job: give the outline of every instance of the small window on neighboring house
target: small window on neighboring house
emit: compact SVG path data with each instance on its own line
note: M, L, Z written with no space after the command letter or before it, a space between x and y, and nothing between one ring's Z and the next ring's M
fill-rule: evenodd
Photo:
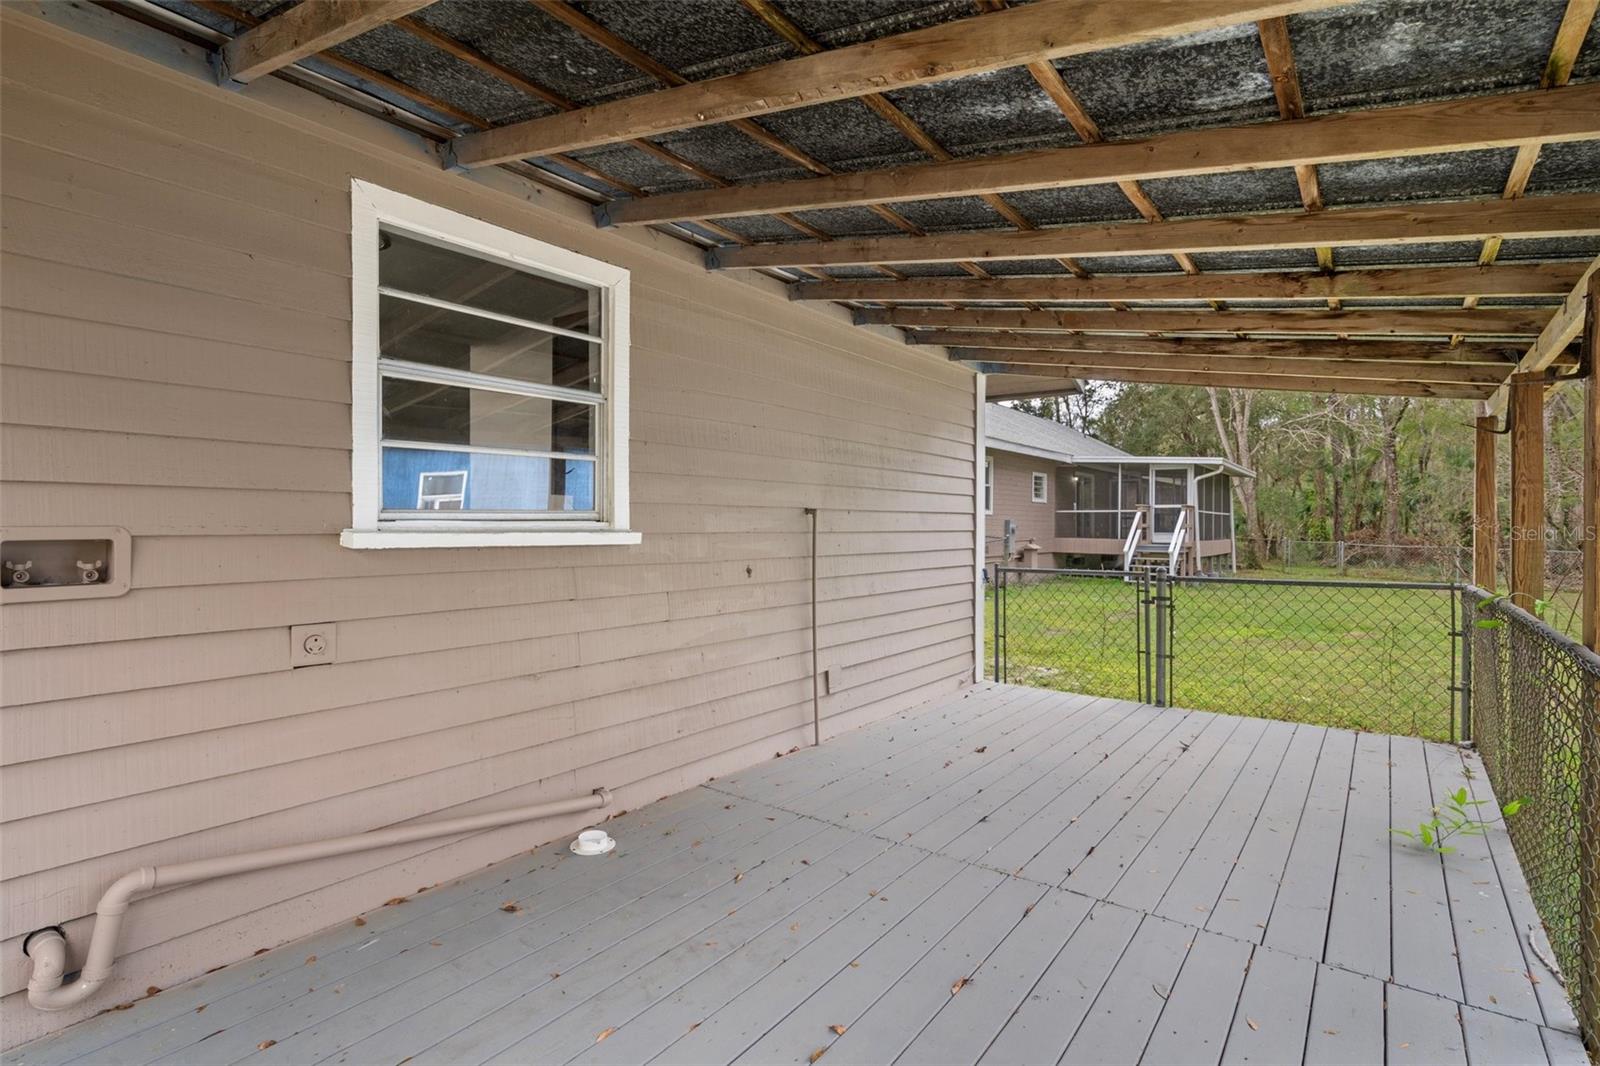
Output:
M1032 475L1032 503L1047 503L1048 479L1047 474L1035 471Z
M353 309L353 516L342 543L354 547L636 543L640 536L628 529L627 399L629 275L625 270L357 180L352 183Z
M992 514L994 507L994 458L990 456L985 459L983 492L984 514Z

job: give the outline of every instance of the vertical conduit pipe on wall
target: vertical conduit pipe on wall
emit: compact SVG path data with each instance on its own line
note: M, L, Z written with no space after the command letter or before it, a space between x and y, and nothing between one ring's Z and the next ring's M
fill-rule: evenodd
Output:
M817 589L818 529L819 513L817 508L808 507L803 510L810 519L810 611L813 722L814 746L820 746L820 675L818 635L818 598Z
M58 926L33 931L24 940L23 950L33 964L28 985L28 1004L40 1010L53 1011L67 1009L87 1000L111 978L123 916L136 895L155 889L417 841L499 827L537 819L610 806L612 793L601 787L589 795L460 818L376 830L365 833L161 867L144 867L120 877L102 896L97 906L95 926L79 979L71 986L61 987L68 968L64 931Z

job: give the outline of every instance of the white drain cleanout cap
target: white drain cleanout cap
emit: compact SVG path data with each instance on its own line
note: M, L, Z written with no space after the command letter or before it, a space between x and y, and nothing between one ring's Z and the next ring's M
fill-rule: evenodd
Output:
M613 850L616 845L615 839L609 836L605 831L597 829L589 829L579 833L570 845L570 849L574 854L589 856L606 854Z

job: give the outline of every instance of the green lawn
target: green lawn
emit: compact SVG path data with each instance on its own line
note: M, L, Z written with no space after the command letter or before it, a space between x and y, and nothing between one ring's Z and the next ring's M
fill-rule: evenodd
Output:
M1451 594L1446 591L1373 588L1354 583L1331 588L1274 585L1183 583L1174 588L1169 703L1193 708L1449 740L1456 698L1452 691ZM1129 699L1140 697L1139 608L1134 587L1114 578L1059 577L1010 585L1006 591L1006 677L1010 682ZM991 672L994 647L994 593L990 592L986 643Z

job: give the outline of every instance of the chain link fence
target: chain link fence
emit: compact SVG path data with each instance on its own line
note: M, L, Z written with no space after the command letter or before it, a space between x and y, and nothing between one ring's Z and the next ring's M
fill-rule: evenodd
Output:
M996 679L1015 683L1206 710L1452 740L1456 738L1458 705L1456 587L1450 584L1187 577L1099 571L1042 570L1004 567L997 569L989 653Z
M1196 577L1162 581L1170 601L1169 664L1166 701L1170 705L1444 740L1456 739L1458 706L1456 586L1434 583L1308 581Z
M1139 700L1150 699L1145 677L1150 620L1146 609L1148 577L1141 574L1088 570L1037 570L1001 567L996 569L993 596L994 623L989 629L989 655L995 678L1013 683L1093 695Z
M1388 544L1359 541L1319 541L1284 538L1273 543L1268 560L1258 568L1262 573L1317 577L1337 577L1361 580L1404 580L1466 583L1472 581L1472 548L1466 545L1412 544ZM1546 553L1546 585L1553 590L1576 590L1581 575L1582 555L1580 550L1548 549ZM1509 547L1501 546L1499 553L1499 573L1509 574Z
M1591 1050L1600 1047L1600 657L1516 606L1469 586L1461 592L1468 641L1471 736L1481 754L1496 796L1503 800L1524 799L1521 811L1505 823Z

